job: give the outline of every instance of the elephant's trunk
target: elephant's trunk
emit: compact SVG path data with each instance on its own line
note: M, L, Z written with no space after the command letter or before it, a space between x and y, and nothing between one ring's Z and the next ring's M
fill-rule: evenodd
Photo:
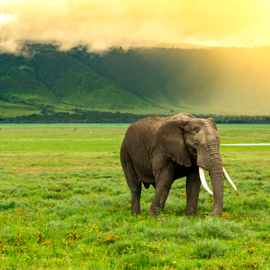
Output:
M223 182L223 166L217 166L217 165L213 167L209 170L209 172L212 184L213 190L214 205L213 210L211 214L212 216L221 214L223 209L223 191L224 187Z
M221 156L219 150L219 145L215 144L209 144L205 146L204 151L204 158L205 156L204 162L205 162L203 167L209 171L210 178L212 183L213 191L214 202L214 206L213 210L211 214L212 216L221 214L223 209L223 185L223 164Z

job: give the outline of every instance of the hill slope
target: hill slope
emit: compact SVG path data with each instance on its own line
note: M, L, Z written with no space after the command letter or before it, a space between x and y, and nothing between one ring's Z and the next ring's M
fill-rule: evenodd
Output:
M164 49L160 48L148 49L134 49L126 51L119 49L114 49L102 54L90 53L84 48L76 48L67 52L61 52L51 45L27 45L28 57L5 54L0 54L0 94L1 108L0 115L7 114L9 106L14 111L14 104L20 106L21 114L39 112L44 106L57 111L69 111L78 108L85 110L116 111L152 113L164 113L168 114L174 111L187 111L193 113L241 114L270 114L269 102L270 94L270 47L249 49L241 48L181 49Z

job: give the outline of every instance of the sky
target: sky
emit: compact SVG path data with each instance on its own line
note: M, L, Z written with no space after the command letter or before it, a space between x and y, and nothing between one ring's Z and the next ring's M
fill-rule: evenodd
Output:
M243 47L265 46L270 44L270 0L264 0L0 0L0 51L18 52L24 42L51 43L58 44L64 50L83 44L93 51L105 50L113 46L120 46L124 47L149 45L159 43L192 43L210 46Z

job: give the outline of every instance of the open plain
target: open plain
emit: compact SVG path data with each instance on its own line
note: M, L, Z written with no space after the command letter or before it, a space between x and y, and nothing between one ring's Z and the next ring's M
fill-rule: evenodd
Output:
M143 188L141 201L142 215L131 217L130 212L130 192L124 178L119 158L119 150L128 125L118 124L87 124L13 125L0 125L0 269L270 269L270 146L221 146L220 151L223 158L224 166L239 190L234 191L225 180L224 185L224 210L220 217L209 217L213 204L213 197L201 188L199 202L198 217L185 217L185 179L180 179L174 182L164 210L154 219L150 214L150 207L154 193L153 186L147 190ZM221 143L270 143L270 125L219 125L218 129L221 136ZM209 176L208 182L211 188Z

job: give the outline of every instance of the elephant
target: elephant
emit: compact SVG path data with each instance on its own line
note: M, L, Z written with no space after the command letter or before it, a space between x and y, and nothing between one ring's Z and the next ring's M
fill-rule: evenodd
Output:
M205 119L197 118L188 113L180 113L172 116L160 117L156 115L152 115L131 124L127 130L121 146L120 154L120 158L125 177L130 190L132 199L131 208L131 214L141 214L140 200L142 187L142 182L147 190L151 184L155 189L154 198L149 211L155 216L159 210L163 210L173 182L178 178L186 177L186 215L197 216L199 194L201 183L208 192L213 195L214 206L210 216L221 215L223 208L223 174L236 191L236 187L224 168L222 159L219 148L220 144L220 138L215 121L211 118ZM208 171L210 176L213 192L209 188L205 179L204 170Z

